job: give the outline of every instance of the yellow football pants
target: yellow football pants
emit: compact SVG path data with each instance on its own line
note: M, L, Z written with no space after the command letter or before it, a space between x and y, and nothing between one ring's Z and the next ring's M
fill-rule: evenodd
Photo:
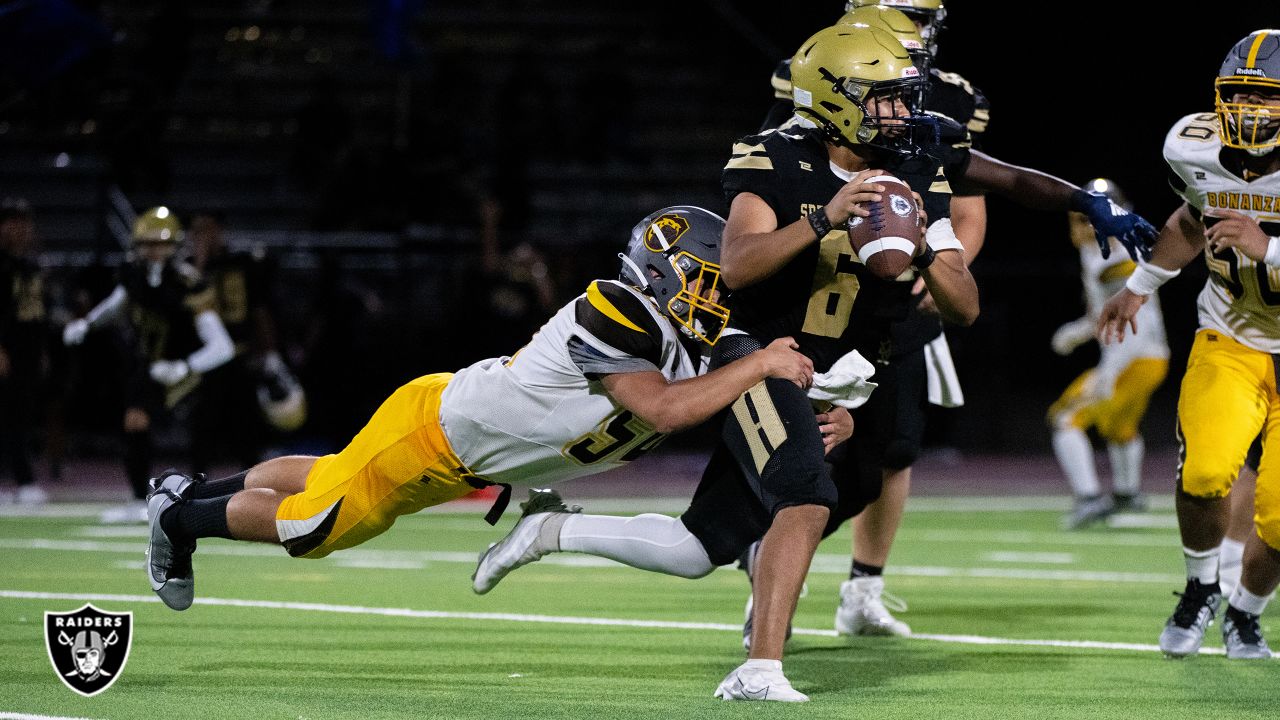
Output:
M389 529L398 517L469 494L480 485L467 482L475 479L453 452L439 424L440 396L452 376L451 372L421 377L399 388L383 403L349 445L339 453L318 458L308 475L304 492L286 498L276 512L277 525L283 545L294 557L321 558L334 551L355 546Z
M1280 468L1269 450L1275 437L1280 436L1280 397L1277 393L1276 365L1273 356L1244 346L1227 336L1212 330L1200 330L1196 336L1182 383L1178 408L1178 434L1182 449L1178 480L1182 491L1194 497L1219 498L1228 494L1253 441L1261 432L1263 436L1263 453L1258 475L1255 499L1255 519L1258 535L1272 548L1280 549Z
M1050 424L1061 427L1063 423L1082 430L1096 428L1100 436L1110 443L1125 443L1137 437L1139 424L1148 407L1151 396L1167 375L1168 360L1156 358L1138 358L1131 362L1118 376L1112 394L1105 398L1092 398L1085 392L1098 376L1095 369L1088 370L1073 381L1048 411Z

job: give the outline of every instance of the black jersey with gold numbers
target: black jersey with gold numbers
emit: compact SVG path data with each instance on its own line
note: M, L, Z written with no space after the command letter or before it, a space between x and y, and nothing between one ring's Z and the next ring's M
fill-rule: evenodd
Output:
M212 292L218 313L236 348L237 354L246 351L254 339L254 311L267 304L266 290L267 284L264 263L248 253L226 252L210 259L204 269L206 283Z
M120 269L120 279L127 296L127 315L136 339L135 350L140 360L146 361L184 359L203 345L195 329L195 316L204 311L215 309L213 293L191 266L183 264L166 263L162 270L159 284L153 285L149 280L147 267L139 263L128 263Z
M731 326L767 342L790 334L822 372L848 350L857 349L870 359L903 352L905 348L892 347L889 325L905 318L916 300L909 295L915 276L911 270L895 281L880 280L866 269L850 246L846 230L841 226L807 247L769 278L730 294ZM739 193L750 192L760 197L773 210L780 228L803 218L811 211L825 205L846 182L830 163L825 142L813 131L792 124L738 140L722 175L722 185L730 204ZM930 222L949 216L951 180L962 177L969 160L968 149L942 144L930 148L930 153L911 160L888 159L876 165L907 182L923 198Z

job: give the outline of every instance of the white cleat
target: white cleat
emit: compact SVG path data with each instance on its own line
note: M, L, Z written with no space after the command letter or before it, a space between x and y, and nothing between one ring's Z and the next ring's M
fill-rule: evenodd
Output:
M907 624L895 618L884 605L883 596L884 580L882 576L865 576L851 579L842 583L840 589L840 603L835 616L835 629L840 635L887 636L910 636L911 630ZM906 610L906 604L898 600L900 610Z
M748 660L729 674L722 682L714 693L714 697L728 701L733 700L795 702L807 702L810 697L795 690L782 672L781 661L759 660Z
M579 506L567 507L557 492L543 489L530 489L530 500L520 504L523 510L522 516L510 532L498 542L491 545L479 557L476 569L472 576L474 593L485 594L495 587L511 571L538 560L545 555L559 550L559 523L549 529L555 532L542 532L550 519L582 511Z

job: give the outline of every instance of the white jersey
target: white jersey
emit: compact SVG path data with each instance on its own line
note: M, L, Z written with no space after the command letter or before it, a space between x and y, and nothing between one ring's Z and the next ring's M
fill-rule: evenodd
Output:
M1135 318L1138 330L1120 343L1102 344L1099 368L1116 378L1133 360L1140 358L1168 359L1170 354L1158 295L1153 294L1141 308ZM1125 252L1114 247L1108 259L1103 259L1096 243L1090 242L1080 248L1081 274L1088 316L1096 322L1106 301L1123 287L1130 274L1136 269L1136 265Z
M1240 212L1257 220L1269 235L1280 235L1280 172L1262 176L1247 182L1224 167L1220 159L1223 148L1217 132L1217 115L1210 113L1189 115L1177 122L1166 136L1164 155L1173 173L1170 180L1175 189L1193 209L1196 217L1212 223L1212 218L1201 218L1204 211L1224 208ZM1248 347L1271 354L1280 353L1280 270L1252 260L1236 249L1228 249L1212 255L1206 247L1205 255L1211 278L1199 295L1198 312L1201 327L1218 330Z
M534 485L556 482L615 468L657 445L664 437L606 393L598 377L617 372L660 371L669 383L705 373L706 357L690 353L699 347L682 337L650 297L619 281L594 281L584 294L562 308L514 356L483 360L458 372L443 391L439 421L453 449L471 472L492 482Z

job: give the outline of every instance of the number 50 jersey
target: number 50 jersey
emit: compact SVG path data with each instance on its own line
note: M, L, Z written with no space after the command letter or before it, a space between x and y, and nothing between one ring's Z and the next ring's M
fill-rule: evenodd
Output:
M1204 215L1205 211L1224 209L1236 211L1256 219L1268 236L1280 235L1280 173L1268 174L1246 181L1225 167L1223 161L1236 151L1224 149L1219 139L1216 114L1208 113L1186 116L1175 124L1166 137L1163 154L1172 172L1170 179L1172 187L1191 206L1193 215L1209 226L1217 221ZM1228 248L1213 254L1206 246L1205 255L1211 277L1197 299L1200 326L1218 330L1248 347L1270 354L1280 353L1280 269L1252 260L1236 249Z
M585 293L562 308L533 337L530 343L512 356L480 361L458 372L443 391L439 420L453 450L472 473L494 482L533 484L557 482L610 469L630 461L658 444L664 436L613 399L598 380L605 374L658 370L670 382L691 378L706 372L699 344L682 337L650 297L623 282L594 281Z

